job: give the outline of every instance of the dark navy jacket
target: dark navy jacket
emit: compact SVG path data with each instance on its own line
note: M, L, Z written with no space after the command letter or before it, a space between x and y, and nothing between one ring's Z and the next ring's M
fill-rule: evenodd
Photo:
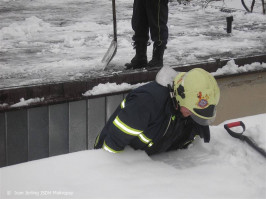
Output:
M128 145L136 149L141 149L146 151L149 155L185 147L193 141L196 135L199 135L204 138L209 137L209 126L203 127L196 124L190 117L186 118L182 117L181 113L175 110L170 96L169 89L166 87L162 86L155 82L151 82L130 92L122 103L118 107L110 118L100 134L97 138L95 144L95 149L102 148L108 151L116 153L121 151ZM208 142L209 138L204 140Z

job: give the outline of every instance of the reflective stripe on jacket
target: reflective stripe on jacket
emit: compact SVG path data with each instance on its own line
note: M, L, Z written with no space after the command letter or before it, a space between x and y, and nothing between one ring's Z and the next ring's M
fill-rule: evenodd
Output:
M183 144L188 143L194 140L195 134L191 135L192 129L192 122L191 118L182 118L180 112L174 111L168 88L160 85L156 82L152 82L133 90L132 90L117 108L108 121L98 137L96 138L95 148L102 148L112 153L116 153L121 151L128 145L136 149L141 149L146 151L149 155L169 150L170 149L176 149L182 147ZM184 128L188 123L190 128L184 129ZM175 143L175 147L171 146Z

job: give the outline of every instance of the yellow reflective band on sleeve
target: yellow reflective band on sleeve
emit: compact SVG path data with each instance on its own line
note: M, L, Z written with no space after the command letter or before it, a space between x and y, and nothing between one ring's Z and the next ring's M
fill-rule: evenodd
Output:
M142 142L146 144L150 143L151 139L148 138L142 133L141 132L138 136L138 137Z
M150 139L143 134L143 131L132 128L127 125L120 120L118 116L117 116L113 122L114 125L120 130L125 133L129 135L136 136L140 139L143 143L148 144L151 142L151 139Z
M149 147L153 146L153 143L151 141L148 146Z
M115 126L123 132L130 135L134 136L138 136L141 132L142 134L142 131L135 129L132 128L128 126L121 121L118 116L117 116L113 122Z
M107 151L111 153L119 153L123 151L117 151L111 148L107 145L106 146L105 140L102 148Z
M124 99L121 103L121 109L125 108L125 104L126 100Z

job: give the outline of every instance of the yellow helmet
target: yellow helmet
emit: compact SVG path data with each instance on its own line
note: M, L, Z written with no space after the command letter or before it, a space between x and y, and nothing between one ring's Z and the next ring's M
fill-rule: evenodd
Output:
M208 125L212 123L215 119L216 115L216 107L219 101L220 95L220 90L215 79L211 74L204 70L200 68L196 68L186 72L182 72L177 75L174 80L174 94L176 99L180 106L184 106L192 112L191 116L193 120L202 125Z

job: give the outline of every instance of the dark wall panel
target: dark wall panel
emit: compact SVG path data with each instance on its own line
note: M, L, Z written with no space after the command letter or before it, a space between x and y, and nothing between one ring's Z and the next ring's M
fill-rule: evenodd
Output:
M69 108L68 103L64 103L66 104L61 104L53 105L49 106L49 155L52 156L68 153L69 151Z
M77 151L84 150L87 148L86 125L87 121L86 117L87 109L86 99L82 101L70 102L69 105L69 118L70 116L69 123L69 150L71 152L75 152Z
M48 108L49 107L45 106L43 107L33 108L28 110L28 117L29 123L28 121L29 131L29 160L34 160L47 157L49 156L49 129L48 112Z
M0 167L2 167L6 166L6 128L5 113L0 113Z
M119 95L110 96L106 97L106 122L113 113L116 109L118 105L120 105L123 99L123 94Z
M89 99L88 102L88 149L93 149L96 136L98 135L104 126L105 124L105 97L101 97L103 98Z
M28 136L27 115L27 110L20 110L16 111L12 111L7 113L7 161L8 165L10 165L28 161Z
M0 113L0 167L24 162L30 160L34 160L57 155L88 149L93 149L95 140L98 134L100 133L106 122L115 110L121 103L127 94L121 94L112 96L102 97L94 99L83 100L67 103L47 106L31 108L23 110L12 111L5 113Z

